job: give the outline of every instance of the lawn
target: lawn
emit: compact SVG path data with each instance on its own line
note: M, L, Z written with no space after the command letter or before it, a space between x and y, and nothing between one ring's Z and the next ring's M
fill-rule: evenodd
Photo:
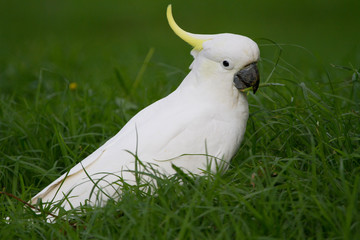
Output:
M261 51L260 71L262 83L277 83L282 85L261 88L256 95L249 93L250 114L245 139L226 174L212 174L202 177L181 175L156 179L158 187L153 194L140 191L138 186L125 188L121 201L111 201L103 208L84 207L70 213L59 212L63 219L51 224L44 221L44 215L36 215L21 202L4 194L0 194L0 219L9 216L13 219L10 224L0 221L0 239L211 239L360 239L360 43L358 1L281 1L210 1L206 3L173 0L174 17L185 30L196 33L211 33L230 32L249 36L258 43ZM187 74L191 59L189 46L173 34L166 21L165 12L168 1L147 2L138 0L129 2L121 1L17 1L0 1L0 191L6 192L26 201L117 133L128 120L143 108L173 91Z

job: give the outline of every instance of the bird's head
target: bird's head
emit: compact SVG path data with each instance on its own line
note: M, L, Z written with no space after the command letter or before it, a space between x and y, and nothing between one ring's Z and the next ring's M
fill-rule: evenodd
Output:
M218 79L231 78L235 87L240 90L251 87L252 87L254 94L258 88L260 79L257 64L260 53L258 46L254 41L247 37L239 35L226 33L210 35L211 34L195 34L187 32L180 28L176 23L172 15L171 5L169 5L167 9L167 16L170 26L177 35L192 46L195 48L191 52L195 59L191 67L192 69L207 75L212 76Z

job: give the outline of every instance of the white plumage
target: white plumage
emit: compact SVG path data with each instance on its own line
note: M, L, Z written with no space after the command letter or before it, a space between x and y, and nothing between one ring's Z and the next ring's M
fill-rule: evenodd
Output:
M216 165L220 163L224 168L238 150L244 134L248 117L248 105L246 97L239 89L252 86L256 92L259 79L255 63L259 60L259 50L257 44L247 37L233 34L202 35L188 33L180 29L173 20L170 5L167 12L170 25L177 34L195 48L191 52L194 57L190 72L176 90L166 97L145 108L136 115L111 139L65 174L45 188L32 199L30 203L35 203L40 198L45 202L57 202L67 195L68 201L64 201L63 206L66 210L84 204L86 200L91 204L104 204L109 197L121 192L121 186L112 183L118 180L120 175L129 184L135 184L134 173L127 170L135 170L135 153L144 164L152 164L161 172L168 175L175 173L171 164L195 174L201 174L208 166L211 171L216 171ZM209 157L204 154L214 157L209 167ZM93 181L98 183L95 188Z

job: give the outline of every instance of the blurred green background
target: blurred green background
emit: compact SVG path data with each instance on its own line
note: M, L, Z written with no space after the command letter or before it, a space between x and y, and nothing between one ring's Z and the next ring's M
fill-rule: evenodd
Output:
M228 32L246 35L258 42L262 51L262 56L266 56L267 52L266 44L271 43L297 45L304 48L286 45L289 49L283 52L283 56L290 55L290 64L304 71L313 63L308 59L314 59L328 68L332 64L358 67L360 63L360 47L359 18L360 1L328 1L324 0L314 1L257 0L253 1L196 1L182 0L166 1L162 0L154 1L135 0L131 1L114 0L100 1L91 0L63 1L47 0L22 1L16 0L10 1L0 0L0 92L4 94L19 93L37 85L30 80L36 81L42 68L65 77L69 81L84 82L97 84L106 83L106 79L115 78L114 68L118 68L128 79L134 79L149 49L154 48L153 62L162 63L169 67L174 67L182 73L177 78L175 85L184 77L191 62L190 47L175 36L168 26L165 15L167 5L172 2L175 19L185 30L196 33L215 33Z

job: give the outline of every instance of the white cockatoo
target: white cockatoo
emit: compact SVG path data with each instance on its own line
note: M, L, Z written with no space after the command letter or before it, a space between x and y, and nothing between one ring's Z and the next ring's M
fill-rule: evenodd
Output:
M99 148L75 166L68 172L57 179L36 195L29 203L35 204L40 199L44 202L57 202L66 197L61 206L66 210L77 207L84 203L102 205L111 197L118 196L121 190L120 177L124 183L136 184L135 172L138 160L142 161L142 166L150 165L164 175L170 175L176 172L172 165L194 174L200 174L207 170L216 171L220 165L225 168L238 149L243 138L249 113L246 94L240 90L252 87L254 94L259 85L259 76L257 65L259 58L259 49L256 43L247 37L229 33L209 35L193 34L182 30L175 22L172 15L171 4L167 9L167 18L170 26L175 33L186 42L194 47L191 53L194 59L190 67L191 70L176 90L166 97L157 101L136 114L118 133Z

